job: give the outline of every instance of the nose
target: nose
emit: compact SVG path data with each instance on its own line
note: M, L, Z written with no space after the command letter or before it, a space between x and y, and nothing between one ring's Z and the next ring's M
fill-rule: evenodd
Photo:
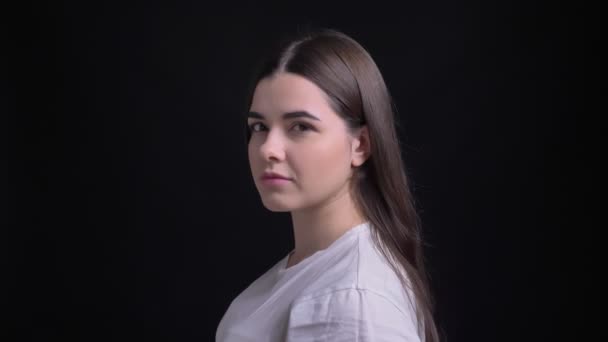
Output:
M283 143L278 133L280 132L271 133L273 132L268 132L264 141L260 147L260 152L263 158L267 161L282 161L285 157L285 153Z

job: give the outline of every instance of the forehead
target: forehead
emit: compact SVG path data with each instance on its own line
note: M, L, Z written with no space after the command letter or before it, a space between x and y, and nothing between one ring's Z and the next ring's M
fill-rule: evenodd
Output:
M262 113L267 116L274 116L286 112L301 110L317 114L317 116L324 116L333 113L328 101L327 95L315 84L311 81L299 75L285 72L282 72L260 80L256 86L253 97L251 106L251 110Z

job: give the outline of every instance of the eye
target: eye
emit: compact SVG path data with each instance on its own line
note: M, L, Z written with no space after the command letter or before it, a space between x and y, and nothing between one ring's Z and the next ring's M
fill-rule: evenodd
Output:
M262 129L260 128L261 129L256 129L256 128L258 124L262 126L265 126L260 122L255 122L250 125L249 126L250 131L255 132L259 131L260 130Z
M312 128L309 125L301 123L297 123L291 128L295 130L295 131L302 132L310 130ZM296 129L296 127L300 127L300 129Z

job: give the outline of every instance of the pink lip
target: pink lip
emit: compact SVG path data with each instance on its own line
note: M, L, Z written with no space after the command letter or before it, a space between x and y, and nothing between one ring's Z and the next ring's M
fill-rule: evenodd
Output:
M278 186L287 184L287 183L291 182L291 180L283 178L276 178L268 177L262 179L262 182L267 185L274 185Z
M270 172L266 171L262 176L262 179L281 179L290 180L290 178L274 172Z

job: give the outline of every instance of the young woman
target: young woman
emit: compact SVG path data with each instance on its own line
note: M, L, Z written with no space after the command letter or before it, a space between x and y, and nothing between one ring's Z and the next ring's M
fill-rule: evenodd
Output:
M295 242L294 249L235 298L222 318L216 333L216 342L259 341L439 341L432 313L431 297L424 270L419 224L402 161L391 99L383 78L374 61L363 47L349 36L334 30L325 29L306 33L287 41L267 60L254 80L248 105L247 128L248 154L252 176L264 206L271 211L291 213Z

